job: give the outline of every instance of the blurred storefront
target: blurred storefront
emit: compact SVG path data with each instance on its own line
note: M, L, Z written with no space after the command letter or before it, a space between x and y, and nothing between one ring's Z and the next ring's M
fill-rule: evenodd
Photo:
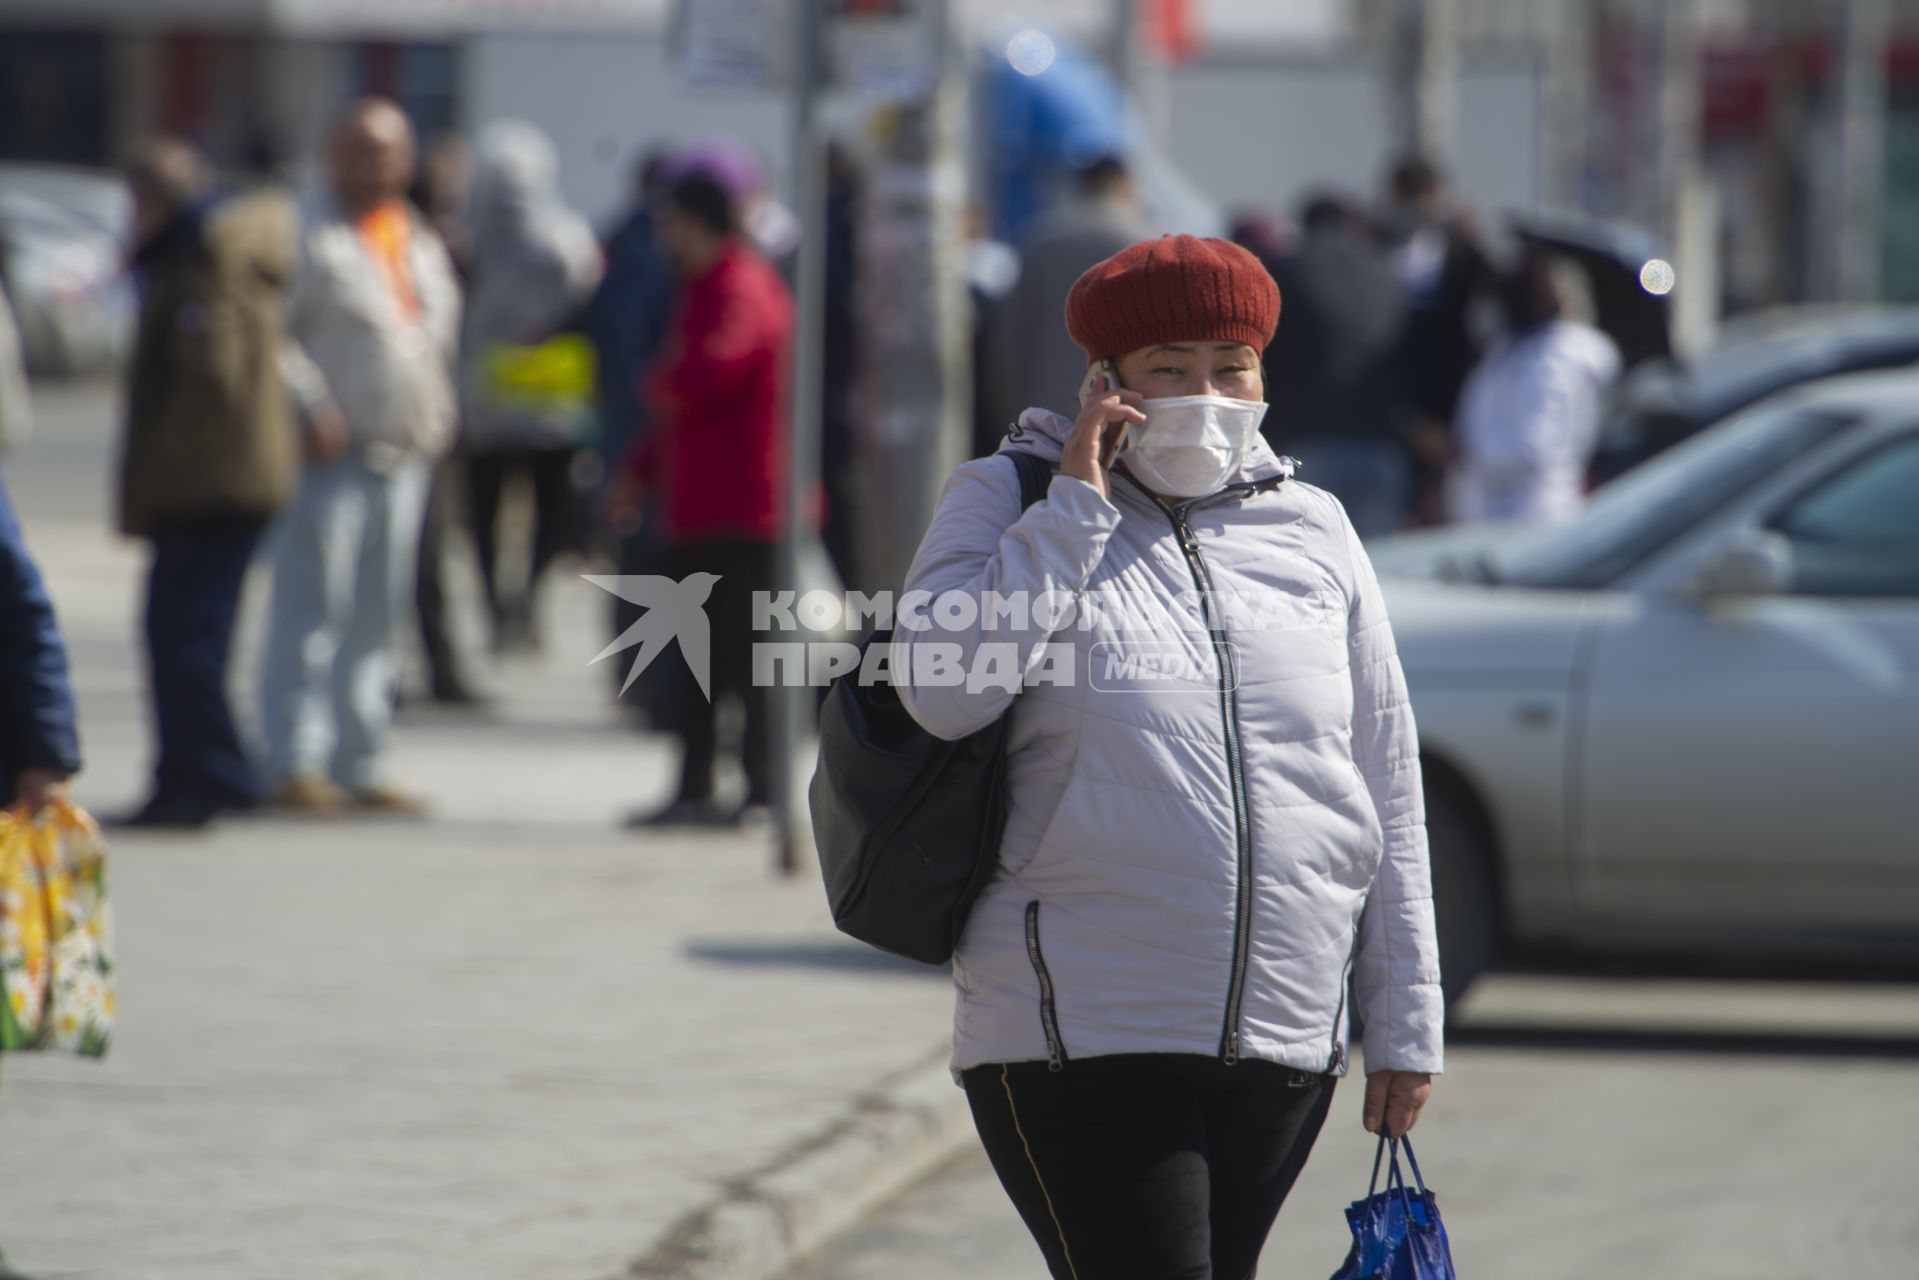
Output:
M185 133L223 165L254 170L279 167L306 153L335 106L357 93L379 93L399 100L427 136L459 121L462 49L475 38L502 31L655 31L664 24L668 0L10 0L0 11L0 159L111 165L139 138L159 130Z

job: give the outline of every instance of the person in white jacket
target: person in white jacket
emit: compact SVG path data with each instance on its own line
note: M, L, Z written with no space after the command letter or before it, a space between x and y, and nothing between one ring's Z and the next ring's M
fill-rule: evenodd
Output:
M416 157L413 131L405 115L389 100L369 99L352 105L336 125L327 152L330 186L304 208L297 264L288 297L283 371L301 420L305 462L296 493L275 530L273 593L261 670L262 721L271 804L293 812L327 812L348 808L397 813L418 812L420 803L384 775L384 743L393 701L393 648L411 601L430 467L449 442L455 414L454 367L461 296L446 249L430 225L404 201Z
M1576 302L1587 290L1574 263L1533 250L1500 286L1508 334L1471 374L1462 393L1457 430L1458 455L1448 478L1448 517L1456 523L1518 521L1539 525L1557 523L1575 514L1584 503L1586 473L1596 444L1604 401L1621 371L1621 356L1611 339L1584 319Z
M1228 242L1180 236L1137 243L1084 273L1068 298L1067 327L1089 362L1078 421L1028 409L1000 449L1035 453L1058 466L1045 499L1021 512L1016 468L997 456L964 463L950 477L908 577L906 603L925 591L933 607L902 612L889 657L907 711L934 736L958 739L1010 714L1009 809L997 872L975 904L952 962L957 991L953 1065L1001 1180L1057 1277L1252 1277L1267 1233L1316 1138L1347 1060L1348 1012L1363 1021L1368 1131L1411 1129L1442 1065L1443 1012L1415 728L1383 603L1365 552L1337 499L1299 480L1262 440L1261 352L1277 324L1279 290L1254 257Z

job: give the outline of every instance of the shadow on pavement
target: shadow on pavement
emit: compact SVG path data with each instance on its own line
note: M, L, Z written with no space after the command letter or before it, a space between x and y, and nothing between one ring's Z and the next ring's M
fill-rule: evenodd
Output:
M685 954L696 960L747 967L800 967L848 972L887 972L946 981L947 969L897 957L854 943L840 943L829 940L769 942L749 939L734 940L714 939L688 942Z

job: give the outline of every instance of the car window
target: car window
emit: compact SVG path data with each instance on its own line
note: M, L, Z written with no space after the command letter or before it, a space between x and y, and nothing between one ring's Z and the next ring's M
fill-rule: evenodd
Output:
M1798 498L1770 523L1773 530L1789 539L1792 547L1792 591L1797 594L1919 597L1919 436L1912 436L1876 450Z
M1606 588L1782 466L1790 464L1857 420L1848 415L1808 410L1797 403L1766 402L1662 454L1599 489L1588 507L1566 524L1499 549L1490 566L1492 578L1532 587L1588 590Z

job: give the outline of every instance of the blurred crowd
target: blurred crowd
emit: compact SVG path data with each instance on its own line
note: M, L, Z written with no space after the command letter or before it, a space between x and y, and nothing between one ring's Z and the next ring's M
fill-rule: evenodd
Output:
M1614 342L1595 326L1591 288L1577 262L1533 246L1502 262L1433 163L1413 155L1393 164L1377 204L1327 190L1307 196L1293 220L1251 212L1236 219L1231 236L1260 257L1281 287L1282 319L1263 360L1270 408L1262 429L1276 450L1302 460L1302 477L1340 497L1364 538L1413 527L1486 520L1557 521L1574 511L1583 499L1602 409L1622 366ZM1033 404L1066 411L1060 372L1082 360L1062 327L1049 343L1025 318L1061 313L1068 290L1081 271L1152 231L1123 161L1103 157L1082 170L1077 198L1038 217L1017 247L997 246L1011 263L976 251L974 276L981 301L975 453L989 452L1022 408Z
M1531 246L1503 265L1489 252L1470 213L1453 197L1436 165L1415 155L1392 165L1382 202L1373 207L1332 191L1307 197L1291 229L1253 218L1237 227L1238 238L1267 261L1285 299L1279 331L1266 354L1270 437L1275 447L1307 461L1306 477L1341 496L1362 536L1373 538L1412 525L1493 520L1555 521L1573 512L1582 499L1605 396L1620 372L1620 355L1611 340L1595 326L1591 290L1574 261Z
M726 139L662 148L638 158L627 209L599 232L563 198L554 144L534 126L510 120L421 148L398 106L369 98L339 116L310 190L221 184L187 143L166 139L145 147L125 172L134 199L139 321L128 373L117 491L120 527L152 546L144 625L158 747L151 798L128 822L194 828L234 810L421 812L420 799L389 774L386 743L415 627L425 675L412 695L455 707L487 702L455 622L454 547L469 546L495 656L539 649L542 585L563 557L590 555L631 583L655 577L702 584L713 638L711 672L643 661L617 694L639 720L678 739L683 761L673 801L633 824L738 824L771 799L768 692L751 680L751 592L772 587L786 518L796 219L770 196L758 156ZM1307 198L1294 220L1248 215L1233 229L1280 283L1282 319L1265 359L1269 441L1344 502L1363 537L1456 520L1558 521L1581 503L1601 406L1621 357L1598 328L1578 266L1533 247L1500 264L1432 164L1413 156L1393 166L1376 205L1330 192ZM1082 270L1155 231L1125 161L1110 155L1080 166L1059 200L1039 206L1013 244L991 238L983 212L970 218L965 271L974 313L974 453L991 452L1025 407L1068 411L1085 360L1055 317ZM847 153L829 156L819 490L807 510L843 583L862 584L854 517L859 175ZM242 586L256 557L272 566L257 692L257 740L243 734L225 691ZM738 704L744 794L721 801L716 779L722 708ZM609 649L647 646L645 590L615 591Z
M751 689L747 602L771 581L791 459L785 422L793 321L789 288L768 255L791 257L794 220L766 199L758 158L723 140L660 151L639 163L631 209L601 236L562 198L554 146L536 127L511 120L419 150L409 119L390 101L354 102L334 122L316 181L303 192L219 182L192 147L172 138L146 145L125 171L134 204L132 267L140 298L116 477L118 524L152 548L143 621L157 748L151 795L126 824L191 829L233 811L422 813L422 801L389 771L387 744L414 622L427 668L420 696L452 706L485 704L455 626L449 559L456 539L470 544L495 655L539 649L541 586L561 557L591 552L632 575L714 574L712 688L665 662L622 697L684 747L680 787L666 810L635 815L634 824L739 822L768 800L765 692ZM22 617L20 674L43 673L22 696L52 727L0 765L12 788L55 786L79 767L63 653L39 579L11 517L0 521L8 609ZM243 734L226 688L243 585L257 555L271 567L258 674L257 740ZM746 797L723 805L715 798L718 702L744 700ZM843 459L845 413L829 415L827 453ZM633 636L642 609L622 600L613 633ZM18 426L27 402L10 378L4 408Z

